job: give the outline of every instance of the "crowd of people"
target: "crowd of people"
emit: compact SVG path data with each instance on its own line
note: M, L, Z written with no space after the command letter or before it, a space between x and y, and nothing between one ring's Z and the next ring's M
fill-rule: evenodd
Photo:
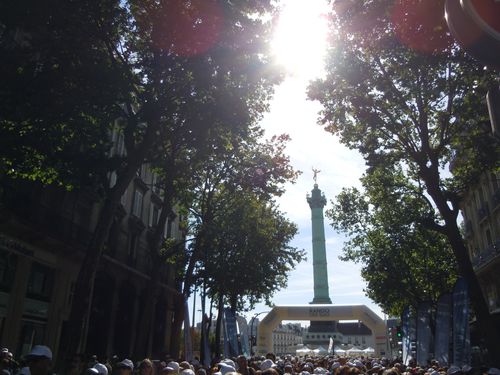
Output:
M276 357L273 353L269 353L264 357L246 357L241 355L233 359L229 358L214 360L210 366L204 367L197 358L190 361L180 361L169 359L163 360L151 360L147 358L135 363L129 359L119 359L116 355L109 360L100 362L96 356L86 357L82 355L75 356L65 371L66 375L500 375L500 370L496 368L473 368L467 365L461 367L453 366L441 366L437 361L433 360L426 366L417 366L413 360L407 365L403 364L401 359L373 358L364 357L352 358L333 355L317 357L309 356L301 357L290 355ZM47 346L35 345L29 353L18 362L14 358L11 352L5 348L0 351L0 375L49 375L53 374L52 361L52 352Z

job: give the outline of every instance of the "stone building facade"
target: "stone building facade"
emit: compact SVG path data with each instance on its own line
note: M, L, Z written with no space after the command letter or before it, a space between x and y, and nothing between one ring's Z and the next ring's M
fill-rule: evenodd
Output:
M474 186L470 187L462 196L461 207L464 220L464 229L468 250L475 271L478 277L485 297L489 305L490 313L500 313L500 279L498 275L500 268L500 172L483 174Z
M33 345L42 343L51 347L57 357L61 337L69 315L77 273L97 221L100 205L97 196L84 191L69 192L56 188L2 178L0 182L0 342L18 357L27 353ZM147 248L147 236L158 219L160 206L160 191L154 186L155 176L147 167L143 166L124 194L114 220L96 277L85 351L105 358L115 354L122 356L131 356L143 350L136 345L150 275L151 263ZM168 352L176 298L179 294L173 265L164 265L161 270L161 292L156 305L154 331L149 339L154 352L159 354ZM184 234L180 227L183 218L172 212L164 230L164 236L183 241ZM110 174L110 185L115 177Z

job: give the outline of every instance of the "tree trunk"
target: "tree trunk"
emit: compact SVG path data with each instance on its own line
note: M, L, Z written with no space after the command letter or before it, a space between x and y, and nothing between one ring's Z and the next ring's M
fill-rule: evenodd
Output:
M479 330L484 338L489 354L489 359L491 365L500 366L500 342L498 339L498 332L500 332L500 322L493 316L489 313L489 309L476 274L473 268L469 255L458 226L455 213L451 210L439 186L439 176L437 170L423 173L423 178L426 184L428 193L432 198L445 222L447 237L457 260L460 275L464 278L467 283L470 299L476 315L477 323Z
M90 244L88 246L76 280L73 299L69 318L65 334L61 339L62 358L68 363L75 353L83 351L86 337L87 327L93 294L95 276L101 259L102 251L108 235L117 208L120 202L121 197L134 177L140 164L130 164L118 177L116 184L111 190L100 212L98 221L96 226Z
M170 354L172 358L177 359L179 358L180 349L181 345L180 346L181 336L181 330L184 320L184 299L182 295L179 295L176 299L174 314L174 319L172 327L172 332L170 340L171 340L170 350Z
M215 344L215 358L219 358L221 351L220 345L221 339L221 332L223 313L223 297L221 293L218 298L218 313L216 327Z
M205 360L205 356L209 353L205 353L205 346L204 344L207 337L208 340L208 334L206 325L207 323L205 319L206 303L206 290L205 283L203 283L203 285L201 295L201 311L202 321L201 325L200 346L200 362L203 364Z
M163 241L164 229L172 209L173 191L169 185L165 189L161 213L154 230L148 241L148 248L152 263L152 267L145 300L146 302L139 327L140 327L137 342L142 353L137 353L142 356L151 357L152 353L151 340L150 336L153 332L155 309L160 293L160 280L162 265L166 264L160 256L160 252Z

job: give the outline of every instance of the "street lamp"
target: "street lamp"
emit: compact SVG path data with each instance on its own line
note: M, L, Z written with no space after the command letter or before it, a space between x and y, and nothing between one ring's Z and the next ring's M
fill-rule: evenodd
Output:
M253 334L253 325L256 318L260 315L265 313L269 313L271 311L265 311L263 312L259 312L255 314L254 315L251 319L250 324L250 334L251 342L250 353L252 357L254 354L253 348L254 346L254 342L256 338L256 335Z

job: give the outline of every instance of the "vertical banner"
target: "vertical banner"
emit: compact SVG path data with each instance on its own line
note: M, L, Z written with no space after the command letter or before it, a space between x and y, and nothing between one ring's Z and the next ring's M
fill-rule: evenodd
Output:
M208 327L210 323L209 317L205 314L203 317L202 322L202 333L203 355L203 366L206 368L210 368L211 362L211 354L209 342L209 337L210 331L209 333Z
M237 320L240 334L240 338L241 348L242 354L248 357L250 356L250 352L249 337L248 333L249 329L248 325L245 319L241 317L240 316Z
M441 367L449 367L449 349L451 321L451 310L452 298L451 294L444 294L439 299L437 304L435 338L435 358Z
M417 363L421 366L427 366L428 362L431 343L431 306L430 302L421 302L417 308L417 341Z
M409 358L415 360L416 360L416 319L415 312L411 310L410 309L409 318L409 335L410 349L410 353Z
M224 346L225 354L224 352L226 358L233 357L239 355L236 320L235 316L229 308L224 308Z
M402 323L403 338L402 339L403 362L406 365L408 365L410 360L410 350L411 352L410 345L410 310L408 306L404 308L401 319Z
M193 358L193 351L191 335L191 331L189 315L189 310L188 305L186 300L184 304L185 315L184 320L184 352L185 360L190 362Z
M334 344L333 339L331 336L329 340L328 352L329 356L331 354L333 354L333 350Z
M462 366L470 363L470 344L469 321L469 303L467 287L465 280L463 278L459 278L455 285L453 293L453 365L461 367Z

